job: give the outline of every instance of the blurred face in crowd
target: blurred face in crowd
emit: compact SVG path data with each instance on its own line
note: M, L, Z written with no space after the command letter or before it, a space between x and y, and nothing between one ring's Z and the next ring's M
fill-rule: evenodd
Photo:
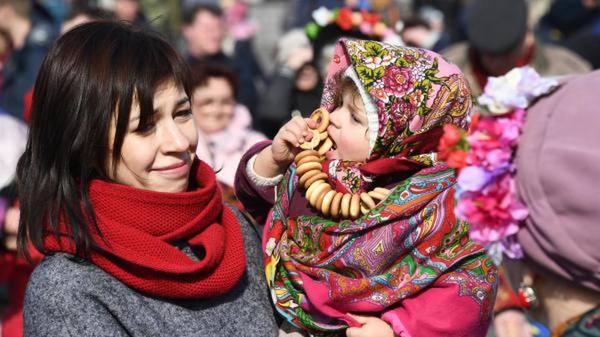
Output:
M208 134L214 133L222 130L226 128L233 118L236 103L232 87L226 79L214 77L208 80L207 84L196 88L193 94L193 112L196 125L203 133Z
M188 50L192 56L199 57L216 54L221 50L221 46L224 35L224 26L221 18L208 11L199 11L196 15L195 20L189 25L183 27L183 34L188 46Z
M306 64L299 69L296 79L296 88L301 91L309 91L314 89L318 84L319 79L317 69L311 64Z
M494 55L480 54L480 60L485 70L492 76L502 76L518 65L520 60L524 57L534 42L533 34L528 33L521 44L512 51L499 55Z
M116 170L108 169L110 178L119 183L138 188L162 192L184 192L187 188L190 171L197 143L197 132L192 115L190 102L183 89L176 87L172 81L159 87L153 101L155 112L154 119L149 126L142 129L138 128L139 124L140 108L138 103L134 100L132 107L128 128L124 137L120 161L116 164ZM107 154L107 163L112 169L112 147L114 143L115 127L113 118L110 133L109 145L111 149Z
M135 20L137 16L139 9L139 4L138 0L117 0L115 4L114 10L115 14L119 20L131 21L131 22Z

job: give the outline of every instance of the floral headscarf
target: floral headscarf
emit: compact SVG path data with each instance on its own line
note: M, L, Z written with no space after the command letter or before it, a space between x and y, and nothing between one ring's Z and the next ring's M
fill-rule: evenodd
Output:
M454 124L466 130L468 123L468 114L472 105L471 97L467 82L458 68L444 60L439 54L422 49L391 46L381 42L354 40L341 40L337 45L333 61L329 69L321 105L332 112L335 107L335 95L340 89L339 74L351 66L358 76L360 94L368 93L368 98L376 107L376 116L371 116L372 112L368 111L369 127L373 125L372 119L376 118L378 130L370 130L375 136L369 160L385 157L392 157L398 154L407 146L406 139L411 136L422 134L446 124Z
M436 53L422 49L392 46L379 42L343 39L338 43L328 74L321 105L330 112L336 108L335 96L341 89L340 79L347 76L353 79L359 90L365 106L369 129L370 155L366 164L335 161L329 164L329 173L336 172L338 189L359 192L368 188L373 175L387 174L408 169L430 166L435 160L434 153L441 134L441 129L444 124L453 124L463 129L467 129L472 101L468 84L461 72L455 65L449 63Z
M490 315L496 274L490 259L484 253L482 247L471 242L467 235L469 224L457 220L453 214L455 173L444 164L435 161L435 155L443 124L450 123L466 128L471 99L466 82L458 69L434 53L419 49L396 47L372 41L342 40L338 43L321 105L331 112L335 107L335 91L341 89L340 72L353 76L365 103L369 124L379 126L368 128L373 131L371 153L366 163L332 161L329 165L329 176L336 184L335 189L365 190L381 176L409 171L408 179L395 180L391 194L368 213L355 220L337 220L309 214L295 217L289 216L293 198L298 198L298 178L292 165L277 188L274 207L267 220L263 237L263 245L266 275L276 309L291 323L318 335L339 334L347 327L357 323L346 314L384 312L442 280L460 283L466 295L474 299L479 306L482 317Z

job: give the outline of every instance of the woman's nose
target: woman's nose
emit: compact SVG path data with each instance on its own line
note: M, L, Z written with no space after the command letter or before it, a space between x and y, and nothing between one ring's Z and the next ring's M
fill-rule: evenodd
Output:
M183 152L188 150L190 146L190 143L188 139L179 128L179 127L173 124L169 127L166 127L163 136L161 140L162 144L161 145L164 153Z

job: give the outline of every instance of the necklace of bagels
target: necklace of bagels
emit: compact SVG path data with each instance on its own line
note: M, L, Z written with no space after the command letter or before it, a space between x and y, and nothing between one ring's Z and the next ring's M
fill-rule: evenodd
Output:
M300 144L301 151L295 156L296 172L299 178L299 185L306 190L305 195L311 206L318 210L325 217L348 219L356 219L362 214L366 214L389 195L390 190L376 186L372 191L360 193L344 193L338 192L327 182L328 174L322 171L321 163L325 158L325 153L331 149L333 144L326 131L329 124L329 112L323 108L319 108L312 113L310 118L317 122L317 127L311 130L313 136L311 141Z

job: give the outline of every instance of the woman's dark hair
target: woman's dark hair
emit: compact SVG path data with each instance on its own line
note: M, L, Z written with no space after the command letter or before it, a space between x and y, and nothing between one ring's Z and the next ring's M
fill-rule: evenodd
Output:
M132 103L140 104L140 119L137 131L143 131L150 126L154 117L153 97L159 87L171 81L190 97L189 70L186 63L166 41L154 33L125 23L99 21L78 26L58 39L44 59L35 84L32 105L32 119L27 147L18 164L17 173L21 213L18 237L20 251L29 256L27 243L31 242L36 249L44 253L43 240L48 231L58 235L59 222L63 222L67 225L65 234L73 241L77 257L86 258L94 245L91 234L97 227L88 191L90 181L96 178L108 180L108 170L114 170L120 159L121 150L128 125ZM114 124L114 139L109 161L109 131ZM112 168L107 167L112 161Z
M194 90L199 87L203 87L208 85L209 79L214 78L220 78L226 80L230 86L234 97L237 97L238 91L238 85L239 83L238 78L231 68L226 66L212 63L201 63L191 67L191 72L192 84L191 86Z

